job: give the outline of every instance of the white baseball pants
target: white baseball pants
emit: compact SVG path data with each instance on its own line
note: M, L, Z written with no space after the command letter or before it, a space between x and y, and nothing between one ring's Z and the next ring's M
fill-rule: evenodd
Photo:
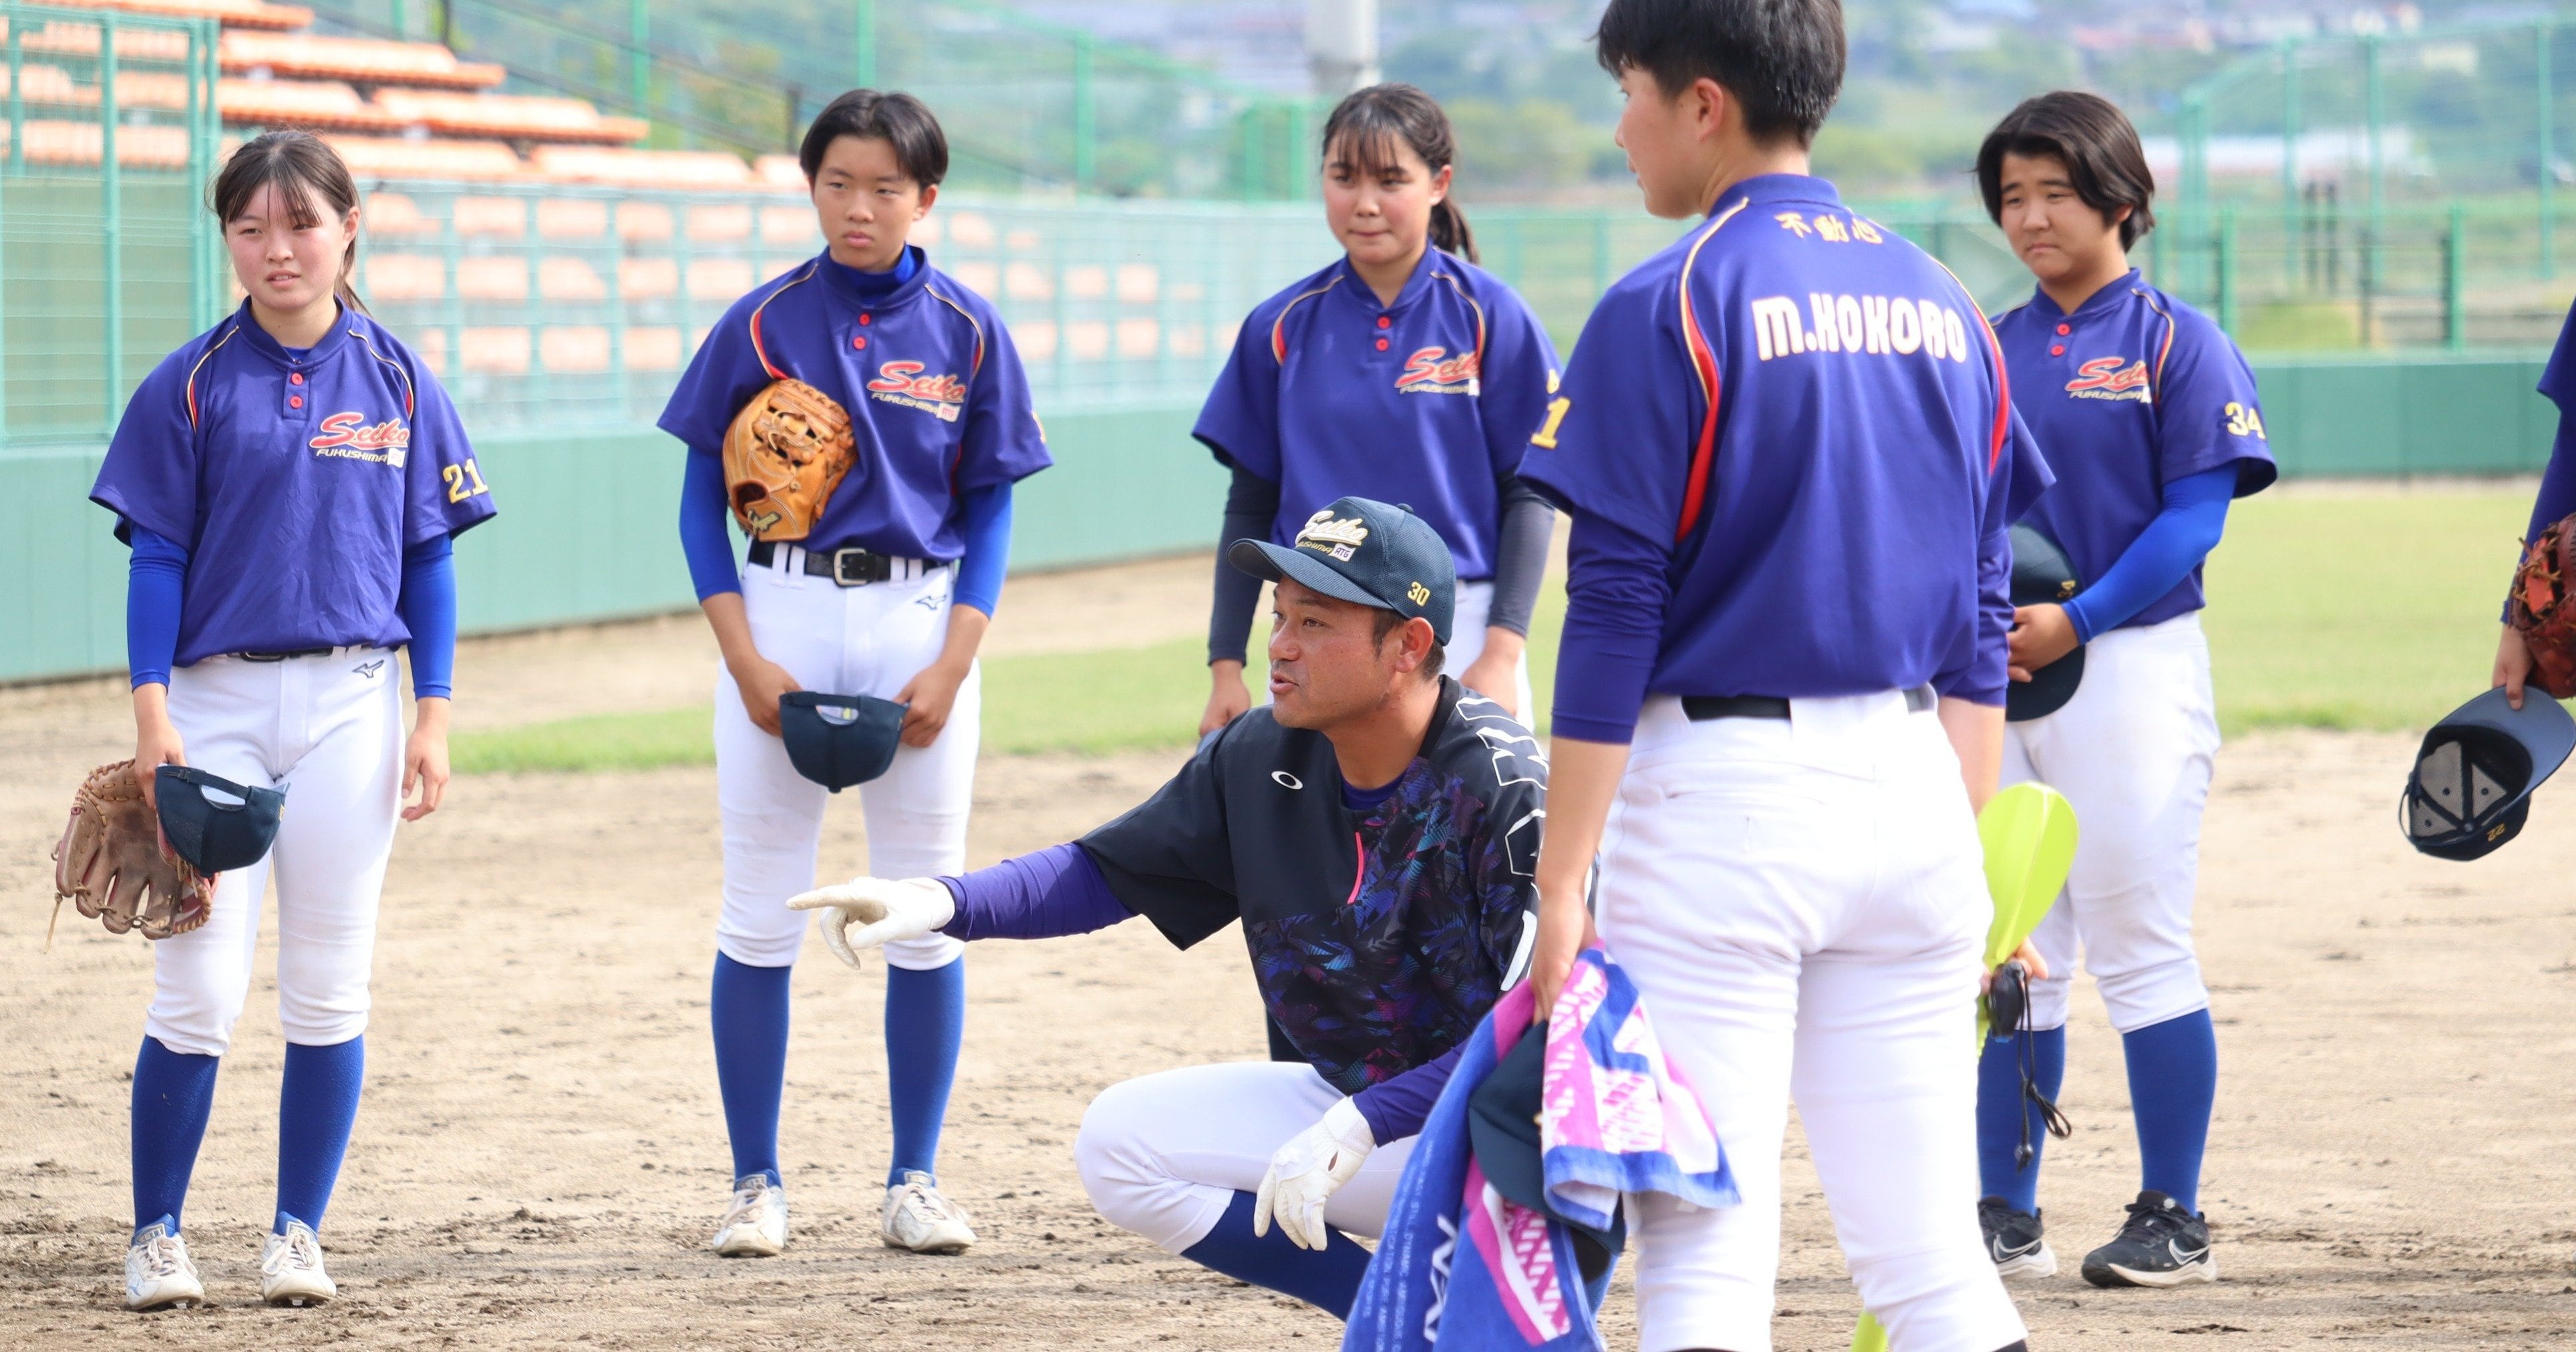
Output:
M1662 1041L1708 1109L1744 1199L1738 1207L1696 1211L1660 1194L1633 1200L1641 1348L1768 1352L1780 1242L1781 1156L1788 1104L1794 1095L1852 1279L1900 1352L1991 1352L2023 1337L2023 1327L1981 1242L1974 1126L1978 950L1992 917L1973 820L1955 756L1933 712L1910 713L1898 692L1792 702L1792 718L1689 721L1669 695L1647 701L1600 860L1597 925L1609 949L1635 979Z
M1216 1227L1236 1191L1257 1192L1274 1153L1295 1135L1316 1124L1343 1095L1303 1062L1237 1062L1174 1069L1122 1082L1105 1090L1087 1109L1075 1145L1076 1165L1093 1205L1103 1217L1177 1255L1195 1246ZM1414 1139L1379 1145L1325 1205L1326 1224L1348 1234L1374 1238L1380 1234Z
M2079 822L2078 848L2067 887L2033 938L2053 977L2032 987L2030 1019L2041 1030L2065 1025L2077 953L2097 983L2113 1027L2124 1034L2203 1009L2209 1001L2190 935L2200 831L2219 740L2206 641L2196 612L2154 625L2114 630L2088 644L2082 682L2069 703L2046 717L2008 725L2002 783L2038 780L2066 794Z
M714 732L725 863L724 904L718 927L718 949L741 964L764 967L792 966L802 945L809 913L787 909L786 899L815 887L818 848L828 791L795 771L782 741L752 723L731 673L718 664ZM793 674L803 689L891 699L938 656L945 642L955 568L933 568L917 579L846 587L802 572L804 551L782 545L772 567L745 566L741 586L757 651ZM891 879L961 873L980 728L980 666L961 685L946 727L929 748L899 747L887 773L856 788L867 823L868 873ZM942 968L963 954L961 941L935 934L885 945L887 962L913 971Z
M219 655L173 671L167 704L190 764L247 786L283 788L288 795L273 849L261 862L219 877L205 926L155 943L155 990L144 1031L174 1053L223 1056L249 991L262 907L272 870L278 883L278 1012L287 1042L321 1047L345 1042L365 1032L380 893L398 814L403 735L399 664L390 650L350 647L319 655L264 663Z

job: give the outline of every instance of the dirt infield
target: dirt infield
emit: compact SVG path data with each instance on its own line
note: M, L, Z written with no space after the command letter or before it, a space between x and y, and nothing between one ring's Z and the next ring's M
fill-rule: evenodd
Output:
M40 955L60 804L87 765L128 753L123 698L113 683L0 692L0 1067L0 1346L660 1348L1140 1346L1312 1349L1338 1336L1329 1318L1211 1275L1102 1226L1081 1197L1067 1149L1089 1096L1121 1077L1196 1060L1260 1055L1259 1015L1232 935L1177 955L1141 924L1074 941L981 945L970 957L972 1011L942 1172L984 1237L967 1256L925 1259L880 1248L873 1215L885 1145L878 968L854 977L816 948L800 968L783 1142L796 1239L782 1259L724 1262L704 1253L728 1180L704 1014L718 867L711 771L465 779L440 815L402 832L385 904L367 1097L326 1234L343 1300L315 1311L270 1311L256 1304L254 1258L270 1205L279 1045L268 954L226 1071L187 1215L215 1308L135 1318L115 1306L127 1209L125 1096L149 978L147 946L67 917L50 956ZM2576 892L2576 793L2544 793L2527 838L2474 867L2421 861L2399 845L2392 814L2407 738L2305 733L2251 737L2223 753L2204 866L2202 945L2217 999L2225 1071L2206 1192L2225 1282L2171 1294L2093 1292L2070 1275L2018 1290L2039 1346L2521 1348L2576 1337ZM630 626L468 645L462 726L705 699L702 628ZM2055 1149L2045 1202L2061 1255L2105 1239L2135 1184L2116 1043L2090 994L2079 996L2066 1105L2080 1132ZM1146 793L1175 757L987 759L971 844L978 863L1066 838ZM1856 1311L1811 1174L1794 1164L1778 1346L1838 1350ZM823 851L826 874L855 872L865 857L854 804L836 814ZM1612 1346L1634 1345L1625 1292L1613 1296ZM1131 578L1146 593L1185 588L1185 568Z

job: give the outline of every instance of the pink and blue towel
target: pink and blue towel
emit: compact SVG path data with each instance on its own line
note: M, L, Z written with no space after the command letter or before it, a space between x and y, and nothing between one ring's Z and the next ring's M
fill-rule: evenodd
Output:
M1470 1148L1467 1099L1531 1025L1533 995L1527 983L1506 994L1471 1036L1448 1084L1426 1123L1393 1201L1383 1237L1352 1309L1343 1344L1345 1352L1435 1352L1439 1349L1589 1349L1601 1346L1594 1320L1597 1293L1583 1287L1571 1231L1564 1222L1506 1199L1487 1181ZM1607 1228L1623 1192L1662 1192L1696 1206L1731 1206L1739 1199L1721 1148L1702 1106L1660 1047L1634 985L1602 949L1583 951L1547 1025L1540 1131L1546 1197L1559 1216L1596 1229Z

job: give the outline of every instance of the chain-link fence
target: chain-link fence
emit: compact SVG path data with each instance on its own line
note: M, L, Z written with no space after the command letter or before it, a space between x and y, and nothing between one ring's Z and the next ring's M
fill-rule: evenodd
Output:
M0 2L0 28L5 28L5 153L0 153L0 445L97 438L113 425L128 392L154 359L214 320L220 240L196 203L216 161L214 25L207 22Z

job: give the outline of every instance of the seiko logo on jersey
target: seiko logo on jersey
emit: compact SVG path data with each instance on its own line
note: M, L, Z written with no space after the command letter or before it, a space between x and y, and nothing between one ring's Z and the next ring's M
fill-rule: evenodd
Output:
M1458 394L1475 396L1480 393L1480 359L1474 351L1454 358L1447 357L1446 348L1433 346L1417 350L1408 357L1404 370L1395 383L1399 392L1409 394Z
M914 361L894 361L882 364L878 378L868 381L866 388L874 399L927 412L945 421L954 422L960 416L966 396L966 382L953 375L924 375L925 363Z
M2142 359L2124 366L2124 358L2113 356L2086 361L2078 369L2078 376L2063 387L2070 396L2083 399L2153 402L2147 365Z
M1362 518L1333 519L1329 508L1317 511L1299 532L1294 542L1296 547L1312 549L1324 553L1338 561L1347 561L1354 557L1356 548L1365 542L1370 531Z
M1804 308L1794 297L1774 296L1750 302L1759 359L1814 353L1920 355L1967 362L1969 325L1953 307L1931 300L1811 293Z
M406 464L411 433L398 418L370 424L365 414L351 411L331 415L320 421L318 433L307 444L318 456L350 459L383 464L399 469Z

